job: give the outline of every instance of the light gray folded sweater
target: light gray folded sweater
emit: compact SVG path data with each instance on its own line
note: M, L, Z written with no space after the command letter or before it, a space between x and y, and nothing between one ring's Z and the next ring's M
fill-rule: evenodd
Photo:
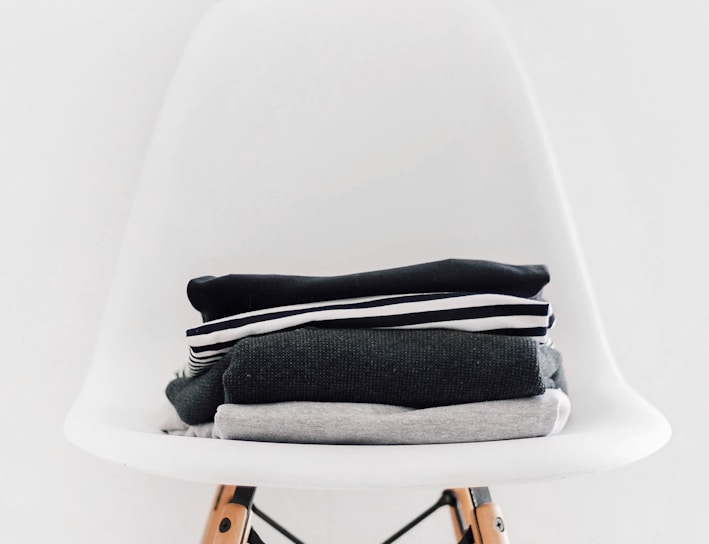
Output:
M253 441L330 444L369 444L378 445L456 443L536 437L554 434L563 428L569 416L570 408L568 397L560 390L550 389L540 396L419 409L381 404L324 402L289 402L245 405L225 404L218 408L214 423L191 426L184 424L171 424L166 432L179 435Z

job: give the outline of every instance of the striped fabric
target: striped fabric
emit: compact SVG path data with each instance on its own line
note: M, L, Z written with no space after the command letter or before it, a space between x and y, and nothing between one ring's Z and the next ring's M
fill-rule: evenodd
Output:
M546 301L499 294L475 294L456 292L445 292L367 297L285 306L239 314L207 322L187 331L190 354L184 377L196 376L204 372L242 338L298 327L311 326L330 328L369 328L448 329L506 335L531 337L543 344L547 339L547 332L554 320L551 305Z

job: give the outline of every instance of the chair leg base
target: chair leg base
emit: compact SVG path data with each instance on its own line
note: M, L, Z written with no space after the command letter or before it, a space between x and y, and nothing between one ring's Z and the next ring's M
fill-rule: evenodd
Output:
M508 535L500 508L492 502L488 488L458 488L444 491L444 496L448 494L450 501L443 501L449 506L458 544L509 544ZM250 487L223 485L218 488L206 525L201 544L248 544L251 529L253 498L255 489Z

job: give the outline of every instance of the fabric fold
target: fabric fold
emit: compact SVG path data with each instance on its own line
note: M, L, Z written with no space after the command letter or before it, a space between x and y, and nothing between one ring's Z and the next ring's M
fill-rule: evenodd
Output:
M230 361L223 379L226 403L251 404L287 401L352 402L389 404L419 408L524 397L541 394L545 390L538 363L539 345L529 338L492 335L439 329L421 330L371 329L329 329L301 328L241 339L228 354Z
M178 377L169 382L165 392L168 399L174 406L181 420L190 425L194 425L212 421L219 405L224 403L223 375L229 364L229 358L226 356L211 366L208 371L196 377Z

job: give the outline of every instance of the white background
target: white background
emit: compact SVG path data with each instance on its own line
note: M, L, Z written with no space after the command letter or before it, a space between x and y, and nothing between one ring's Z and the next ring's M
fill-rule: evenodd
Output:
M64 441L61 426L88 365L120 239L151 131L168 83L190 30L212 0L34 1L0 0L0 338L2 342L0 481L0 540L4 542L112 543L197 542L213 488L136 473L85 454ZM669 445L648 460L612 472L559 482L492 489L503 509L514 544L709 542L709 525L705 522L707 418L709 269L707 234L709 119L709 4L699 0L667 2L628 0L493 0L513 35L540 102L570 196L610 341L626 378L670 419L675 433ZM437 498L437 490L336 494L259 491L256 502L309 542L378 542ZM437 516L403 542L452 542L447 515Z

